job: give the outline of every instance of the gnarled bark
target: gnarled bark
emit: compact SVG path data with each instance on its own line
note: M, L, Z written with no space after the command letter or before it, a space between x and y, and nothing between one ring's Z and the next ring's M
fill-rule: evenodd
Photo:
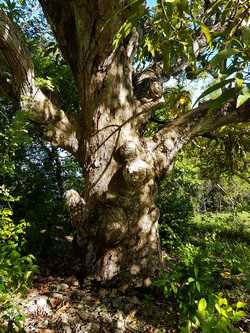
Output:
M152 138L146 139L141 136L140 131L141 126L146 123L155 109L164 106L162 96L162 87L157 75L145 72L136 80L132 78L132 56L137 44L137 33L135 29L115 50L112 45L114 37L127 18L132 3L128 0L95 0L91 1L79 0L39 0L54 32L61 50L73 73L77 83L81 107L79 115L74 119L66 114L35 85L32 62L11 22L1 12L0 37L0 58L9 66L17 83L13 89L0 77L1 89L13 97L20 98L21 109L28 111L29 117L38 124L45 137L53 143L71 152L78 160L82 166L86 179L85 193L81 195L72 190L66 193L65 197L71 212L72 222L77 232L77 240L81 253L85 274L91 274L102 281L119 280L125 287L148 285L157 274L162 264L158 228L159 211L155 204L155 196L157 189L157 179L169 170L178 151L193 137L212 131L221 126L235 122L250 121L249 105L246 103L236 111L235 100L229 101L222 110L209 111L209 103L201 104L198 108L177 118L165 126ZM147 79L146 86L142 83Z
M73 208L77 206L81 216L73 214L78 232L78 243L82 249L82 255L84 259L84 269L86 273L94 274L96 278L105 281L114 279L121 281L125 285L148 286L161 267L161 256L157 222L159 215L158 209L155 205L155 197L156 187L155 183L154 162L150 152L138 132L138 116L143 112L133 94L131 57L126 48L122 47L112 54L108 65L104 68L97 70L91 78L91 83L88 87L85 81L82 85L87 93L86 99L82 96L85 111L90 104L89 120L90 125L85 136L83 158L83 162L86 178L86 189L84 195L84 201L72 191L67 194L69 205ZM72 193L79 204L72 206Z

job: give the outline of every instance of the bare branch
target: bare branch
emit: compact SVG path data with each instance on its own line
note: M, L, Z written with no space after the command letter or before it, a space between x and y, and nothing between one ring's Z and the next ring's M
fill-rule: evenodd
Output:
M153 112L165 106L165 101L163 97L156 99L149 99L143 102L141 101L136 100L135 108L136 110L136 123L138 127L142 127L144 125L151 119L152 115Z
M216 111L210 110L210 102L205 102L201 104L191 112L190 112L178 117L157 133L154 139L160 138L166 134L173 129L175 129L175 131L179 131L182 137L192 138L198 136L211 132L222 126L231 124L236 123L246 122L250 121L250 102L247 102L237 109L236 106L236 101L232 99L232 100L227 102L222 108Z
M74 155L77 155L79 146L78 142L77 127L77 122L75 118L67 115L54 104L44 95L40 89L37 89L34 94L34 95L30 97L24 96L21 103L23 111L27 112L29 119L36 124L42 131L44 138L46 139L56 146L60 147L68 151Z

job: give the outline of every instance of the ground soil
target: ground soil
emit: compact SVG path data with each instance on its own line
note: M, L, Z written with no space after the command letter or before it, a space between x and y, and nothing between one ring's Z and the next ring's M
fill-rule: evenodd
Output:
M39 262L40 271L34 279L33 284L25 298L20 300L20 304L26 316L25 328L25 332L30 333L57 333L61 332L70 333L95 333L99 332L108 333L139 332L157 333L164 332L173 333L178 332L172 323L176 322L176 315L171 307L164 303L164 299L153 290L130 290L125 294L119 290L113 287L107 288L88 279L84 281L83 286L80 287L77 275L79 262L74 257L72 250L70 236L59 240L61 250L53 256L41 258Z

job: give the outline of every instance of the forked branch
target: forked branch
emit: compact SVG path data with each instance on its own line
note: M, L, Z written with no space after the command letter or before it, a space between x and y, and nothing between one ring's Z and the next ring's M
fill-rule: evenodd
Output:
M201 104L191 112L187 113L176 118L158 131L154 137L148 141L148 145L153 154L155 155L156 167L158 175L160 175L167 170L178 152L183 146L186 143L192 138L212 132L221 127L227 125L246 122L250 121L250 100L238 108L236 108L236 98L232 98L225 103L224 106L217 110L211 110L209 101Z

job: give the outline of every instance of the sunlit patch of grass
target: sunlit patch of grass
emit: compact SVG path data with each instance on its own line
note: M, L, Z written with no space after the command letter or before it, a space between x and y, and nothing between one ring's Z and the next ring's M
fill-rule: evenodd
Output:
M225 213L203 214L197 214L193 219L191 224L195 231L193 237L198 236L197 239L201 240L207 235L216 234L220 238L222 242L227 239L241 241L245 242L250 244L250 213L246 212L241 212L236 214Z
M168 271L163 273L162 278L156 283L163 288L167 301L174 302L180 314L180 326L184 324L188 319L192 321L196 313L197 303L201 298L205 298L208 302L215 295L222 292L230 304L234 304L239 300L244 302L250 306L250 213L246 212L235 214L226 213L202 214L198 214L179 227L184 230L181 237L177 234L169 244L166 239L168 258ZM173 228L171 233L176 233Z

